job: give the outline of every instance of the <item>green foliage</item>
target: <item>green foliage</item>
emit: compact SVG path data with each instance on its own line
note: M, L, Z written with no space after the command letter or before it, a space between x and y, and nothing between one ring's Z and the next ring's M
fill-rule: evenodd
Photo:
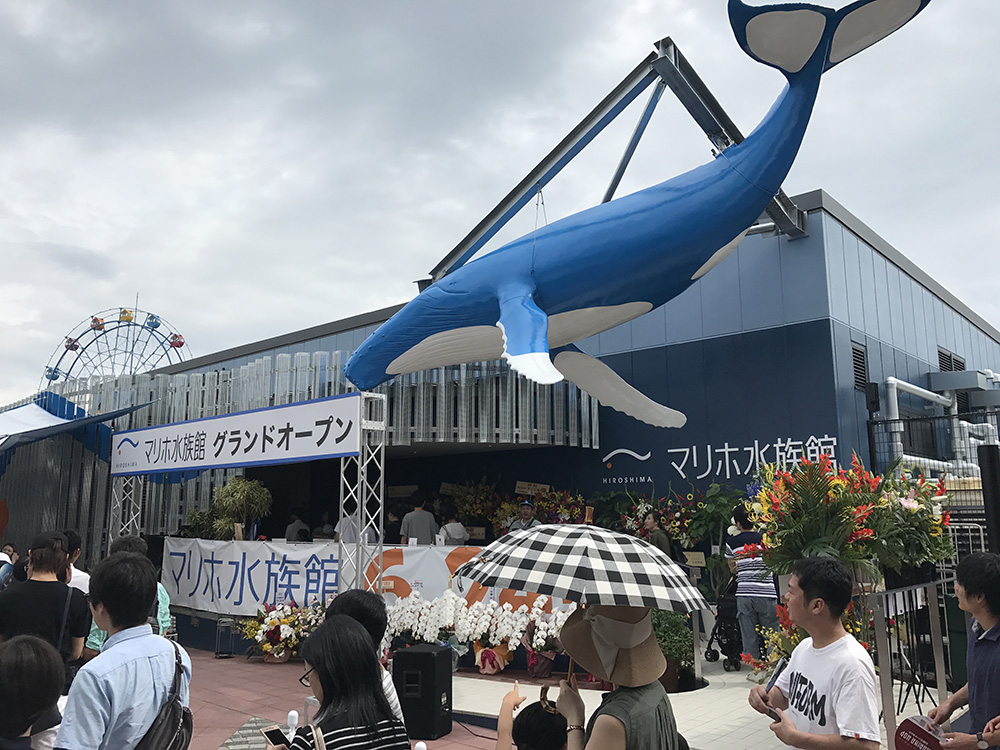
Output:
M215 489L213 500L209 509L205 511L194 510L189 512L187 525L183 529L181 535L196 538L223 540L232 540L234 536L234 525L240 523L246 531L252 522L267 515L270 511L272 500L269 490L258 480L247 480L243 477L235 477L223 487Z
M230 526L228 538L232 538L232 524L239 523L248 529L251 522L269 514L272 503L271 492L258 480L249 480L238 476L230 480L224 487L215 489L212 505L219 520L227 520ZM217 529L221 531L221 526L217 524Z
M952 554L952 544L943 529L949 524L949 514L940 507L946 499L944 484L897 471L892 465L885 475L876 475L866 470L856 455L850 469L836 469L827 457L821 456L817 462L803 461L792 471L782 471L770 466L762 467L760 487L751 504L754 519L764 533L762 553L765 564L776 573L789 573L796 560L803 557L818 556L835 558L871 577L877 577L879 567L898 570L903 566L939 562Z
M693 634L689 624L689 615L669 611L653 610L651 614L652 626L658 644L667 660L678 663L681 668L694 669L694 647Z
M192 510L188 514L187 524L181 529L180 536L192 538L201 538L210 539L214 538L214 524L216 519L211 510L202 511L196 510Z
M633 504L634 500L628 493L619 491L615 492L596 493L588 498L587 504L594 507L594 522L596 526L616 530L622 530L622 517Z
M693 540L710 540L713 545L724 545L726 531L732 522L733 511L738 502L745 499L745 492L731 487L723 487L713 482L703 496L699 497L691 513L691 518L687 526L687 533Z

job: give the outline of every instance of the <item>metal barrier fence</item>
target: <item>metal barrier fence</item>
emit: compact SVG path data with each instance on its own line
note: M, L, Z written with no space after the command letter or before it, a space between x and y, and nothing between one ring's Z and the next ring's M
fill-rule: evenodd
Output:
M953 478L947 482L953 505L982 505L982 500L977 448L984 444L998 444L998 418L1000 411L984 411L953 415L874 421L869 422L870 466L876 473L883 473L894 459L900 459L904 466L915 466L929 474L948 474Z
M890 748L894 747L893 742L898 716L924 714L945 699L950 692L964 685L964 648L958 653L956 642L964 646L965 620L943 592L949 580L920 584L867 595L867 606L871 613L884 724ZM960 656L963 669L957 675L955 660Z

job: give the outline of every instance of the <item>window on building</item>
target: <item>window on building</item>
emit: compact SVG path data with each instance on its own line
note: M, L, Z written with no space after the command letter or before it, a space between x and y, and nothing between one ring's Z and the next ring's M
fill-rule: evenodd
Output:
M852 357L854 388L863 392L865 391L868 380L867 351L864 345L852 342Z

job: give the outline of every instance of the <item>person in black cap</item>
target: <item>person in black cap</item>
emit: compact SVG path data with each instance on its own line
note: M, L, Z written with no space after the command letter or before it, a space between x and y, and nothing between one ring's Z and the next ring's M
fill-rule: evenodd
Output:
M76 660L81 656L85 638L90 631L91 617L85 594L59 580L69 566L68 542L64 534L57 532L46 532L35 538L28 551L28 580L23 584L11 587L0 593L0 638L7 640L19 635L35 635L47 641L57 649L65 662Z
M508 530L512 532L524 529L529 529L542 524L534 516L534 504L531 499L525 498L521 500L519 510L519 516L510 526Z

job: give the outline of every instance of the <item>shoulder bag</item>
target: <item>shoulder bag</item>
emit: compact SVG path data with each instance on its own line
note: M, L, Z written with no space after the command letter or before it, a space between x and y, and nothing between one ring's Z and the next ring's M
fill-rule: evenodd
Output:
M189 708L183 705L180 698L180 689L183 667L178 646L170 641L175 651L175 673L171 693L154 720L150 728L136 746L135 750L187 750L191 742L193 731L193 718Z
M64 660L64 667L65 673L64 680L63 695L68 695L72 683L79 669L83 663L82 657L75 660ZM56 642L56 646L62 656L63 642L66 630L73 592L73 588L67 585L67 595L58 638Z

